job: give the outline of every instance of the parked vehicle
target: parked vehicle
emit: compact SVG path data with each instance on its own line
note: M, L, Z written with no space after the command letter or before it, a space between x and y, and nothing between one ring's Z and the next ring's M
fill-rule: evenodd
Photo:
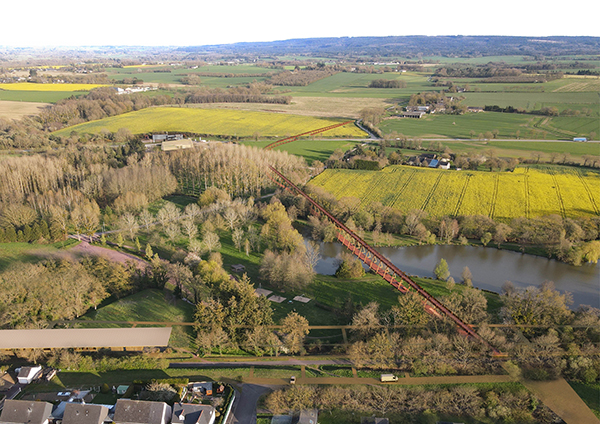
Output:
M296 378L295 376L291 376L290 380L290 384L295 384L296 382Z
M380 382L393 382L398 381L398 377L393 374L381 374L380 380L382 381Z

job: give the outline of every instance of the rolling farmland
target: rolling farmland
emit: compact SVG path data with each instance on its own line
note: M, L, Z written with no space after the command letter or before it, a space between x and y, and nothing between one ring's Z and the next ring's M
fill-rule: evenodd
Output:
M217 136L234 136L239 138L250 137L257 133L262 137L284 137L288 134L292 135L332 125L342 120L327 119L279 113L258 112L220 109L207 109L163 107L145 109L99 120L80 124L57 131L56 135L68 135L73 131L80 133L97 133L104 129L114 132L121 128L127 128L134 134L139 134L157 132L181 132L212 135ZM328 137L342 137L361 138L365 137L365 133L353 124L349 124L323 133Z
M369 171L328 169L312 180L311 184L322 187L339 199L343 197L358 197L363 208L376 201L404 212L414 209L422 209L431 216L458 215L485 215L501 221L506 221L519 216L534 217L554 214L566 217L599 216L600 198L600 172L572 168L564 169L554 167L518 168L511 172L448 171L404 166L389 166L381 171Z
M102 84L47 84L25 83L8 83L6 84L0 84L0 90L15 91L60 91L64 92L81 91L88 91L100 87L107 86Z

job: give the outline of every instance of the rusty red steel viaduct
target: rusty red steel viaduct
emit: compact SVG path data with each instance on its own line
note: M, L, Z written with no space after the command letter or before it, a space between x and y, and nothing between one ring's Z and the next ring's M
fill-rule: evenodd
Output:
M495 357L504 355L480 336L467 324L425 290L417 283L394 265L391 261L377 251L337 219L281 173L271 166L268 167L274 175L271 179L279 186L305 198L317 212L324 216L337 227L337 239L363 262L369 266L371 270L380 276L403 294L412 289L423 298L423 308L430 314L437 317L444 316L448 317L457 325L459 332L480 342L490 349ZM294 141L303 135L319 133L348 123L340 124L305 133L275 142L265 148L270 148Z

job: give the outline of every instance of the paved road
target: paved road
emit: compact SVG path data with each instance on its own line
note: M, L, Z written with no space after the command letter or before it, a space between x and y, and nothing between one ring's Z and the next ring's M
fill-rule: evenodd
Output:
M241 390L237 394L239 395L233 408L227 424L255 424L257 421L256 417L257 413L257 402L262 395L274 390L282 388L284 386L273 385L241 384Z

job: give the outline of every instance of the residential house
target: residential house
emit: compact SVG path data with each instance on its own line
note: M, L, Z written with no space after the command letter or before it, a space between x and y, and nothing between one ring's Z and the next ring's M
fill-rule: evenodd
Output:
M484 110L484 109L480 107L476 107L468 106L467 109L468 112L475 113L483 112Z
M53 405L47 402L16 400L6 400L0 418L0 424L48 424Z
M101 405L74 403L68 403L66 404L62 420L62 424L102 424L107 417L110 410L105 406Z
M22 367L17 376L19 384L29 384L41 374L42 370L42 366L32 366L30 367Z
M215 420L215 409L212 405L192 404L177 404L173 405L172 424L213 424Z
M447 159L441 159L439 162L439 168L447 170L450 169L450 161Z
M118 399L115 407L114 420L115 424L167 424L171 416L171 407L164 402L142 401L123 399Z

